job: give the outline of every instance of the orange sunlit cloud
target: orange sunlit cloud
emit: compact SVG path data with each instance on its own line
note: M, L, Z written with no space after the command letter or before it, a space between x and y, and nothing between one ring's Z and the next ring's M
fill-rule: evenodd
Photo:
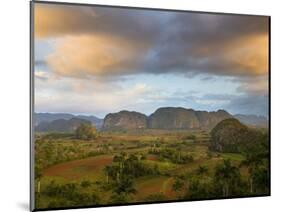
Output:
M82 12L78 9L74 7L67 6L67 10L62 6L44 5L36 4L35 11L35 24L34 22L35 28L35 39L41 39L53 37L63 36L69 34L78 34L86 32L91 27L91 23L86 20L91 20L95 16L93 11L86 10Z
M249 71L253 75L263 75L268 73L268 35L256 35L254 36L250 36L245 38L239 39L230 44L226 45L225 52L225 58L228 60L232 60L234 66L237 66L237 68L245 72Z
M94 8L83 7L43 5L37 4L35 10L35 39L55 39L54 51L48 56L46 62L53 71L61 75L75 77L88 76L121 75L141 73L167 73L172 72L185 73L189 72L233 76L260 76L268 73L268 37L264 20L255 22L247 17L235 17L241 19L240 23L235 20L235 25L240 33L231 28L219 28L218 37L214 36L212 24L216 27L220 24L224 26L231 25L231 18L230 23L226 24L224 19L212 16L214 21L208 22L207 31L195 27L193 31L182 31L181 27L170 30L167 23L161 27L161 19L153 17L150 23L142 21L143 15L118 11L114 13ZM191 27L194 20L194 27L198 22L204 24L204 19L209 20L205 14L196 19L191 19ZM181 15L181 19L185 20L185 16ZM247 26L252 22L253 26Z
M82 35L84 36L70 36L58 41L55 47L55 51L47 57L47 61L50 67L57 73L64 76L80 77L87 76L115 74L125 73L129 71L133 72L138 64L138 58L141 56L143 48L137 44L133 44L124 40L111 37Z

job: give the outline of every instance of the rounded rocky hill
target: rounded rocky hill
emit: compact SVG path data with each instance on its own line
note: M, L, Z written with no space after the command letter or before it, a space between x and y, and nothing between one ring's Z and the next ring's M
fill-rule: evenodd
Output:
M237 149L239 145L248 140L250 133L251 132L248 127L244 125L236 119L234 118L230 118L224 120L220 122L212 129L211 134L211 148L214 150L222 152L235 152L239 150Z
M181 107L176 108L170 107L166 107L164 108L160 108L155 111L148 119L148 124L149 128L160 129L196 129L200 127L200 124L198 119L194 110L190 109L181 108Z
M111 113L107 115L104 120L103 126L103 130L117 130L140 129L148 128L151 129L162 129L166 130L179 129L188 129L186 130L199 129L210 130L220 121L231 117L233 116L223 110L220 110L212 112L202 111L196 111L192 109L188 109L180 107L164 107L158 109L148 117L146 115L136 112L125 111L121 111L117 113Z
M119 111L121 112L107 114L105 118L104 117L103 130L114 130L133 129L140 129L147 128L147 119L146 115L137 112L125 111Z

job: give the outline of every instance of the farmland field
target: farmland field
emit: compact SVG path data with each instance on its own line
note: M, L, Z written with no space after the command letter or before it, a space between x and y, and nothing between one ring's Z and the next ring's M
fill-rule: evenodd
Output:
M196 199L201 197L193 196L194 191L190 191L191 184L198 183L212 183L217 166L228 160L240 170L242 183L246 186L249 175L248 168L238 166L246 157L241 153L220 153L209 149L210 141L209 132L203 131L157 131L135 132L123 134L116 132L100 132L96 139L88 140L80 140L71 134L55 134L49 133L36 135L35 149L36 171L41 174L37 179L35 188L36 192L36 204L37 208L72 207L83 205L103 205L154 201L152 202L187 199ZM206 196L202 196L202 198L225 197L219 192L211 192ZM245 189L241 195L247 195L247 189ZM227 194L232 196L240 193Z

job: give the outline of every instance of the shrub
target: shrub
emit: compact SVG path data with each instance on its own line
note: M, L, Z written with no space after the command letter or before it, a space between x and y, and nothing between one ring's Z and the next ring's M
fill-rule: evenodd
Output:
M81 182L81 187L86 188L90 186L91 184L92 183L86 180L85 180Z

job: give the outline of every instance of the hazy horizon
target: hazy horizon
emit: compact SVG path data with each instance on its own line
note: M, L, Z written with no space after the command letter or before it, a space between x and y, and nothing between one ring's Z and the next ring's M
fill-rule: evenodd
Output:
M34 111L35 114L39 114L37 113L44 114L69 114L77 116L81 115L84 116L95 116L95 117L100 119L104 119L107 114L112 113L117 113L122 111L137 112L141 113L147 116L149 116L155 112L156 110L150 113L144 113L141 111L132 110L128 110L124 109L125 110L115 111L109 112L104 115L105 116L100 116L90 113L80 113L56 112L50 112L38 111ZM195 111L201 111L212 112L216 112L220 110L223 110L234 116L239 115L246 115L250 116L253 115L259 117L263 117L267 119L268 119L268 116L259 115L251 114L242 114L236 113L238 114L233 114L226 110L221 108L221 109L209 111L207 110L198 110L195 108L184 108L187 109L193 109ZM177 108L179 107L173 106L167 106L170 107ZM161 106L160 108L162 108Z
M154 112L158 107L178 107L191 108L196 110L215 111L222 108L232 114L243 114L268 116L268 21L267 17L178 12L95 7L36 3L35 8L35 66L34 70L35 82L35 111L41 111L55 113L85 114L103 117L108 113L118 112L124 110L141 112L148 115Z

